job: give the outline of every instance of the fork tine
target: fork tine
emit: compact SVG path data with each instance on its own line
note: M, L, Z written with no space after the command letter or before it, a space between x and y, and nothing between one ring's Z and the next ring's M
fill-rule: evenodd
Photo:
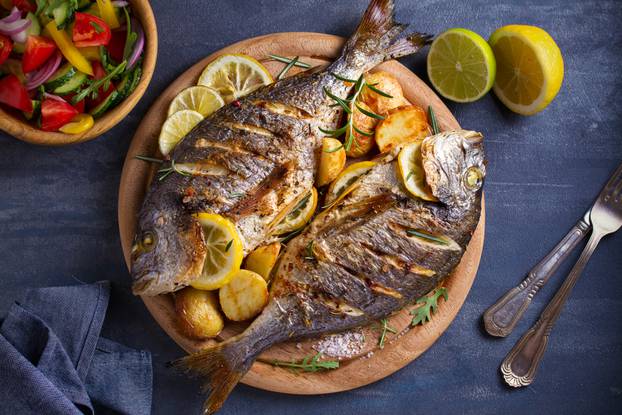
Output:
M620 164L610 179L607 183L605 187L606 190L610 190L619 186L620 183L622 183L622 164Z

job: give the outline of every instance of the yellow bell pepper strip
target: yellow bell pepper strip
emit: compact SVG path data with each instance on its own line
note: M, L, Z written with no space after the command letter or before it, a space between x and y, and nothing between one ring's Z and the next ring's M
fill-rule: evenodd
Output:
M97 4L101 17L108 25L111 29L115 29L121 26L116 14L114 6L112 4L111 0L97 0Z
M90 129L94 124L94 120L92 116L88 114L78 114L68 123L62 126L59 130L64 133L69 134L79 134L84 132Z
M90 46L86 47L78 48L78 51L85 57L90 61L99 61L100 59L100 54L99 47L97 46Z
M85 56L81 54L79 50L75 47L67 33L63 30L58 30L54 21L50 21L45 27L47 31L57 45L61 52L70 63L80 71L89 75L93 75L93 70L91 65Z

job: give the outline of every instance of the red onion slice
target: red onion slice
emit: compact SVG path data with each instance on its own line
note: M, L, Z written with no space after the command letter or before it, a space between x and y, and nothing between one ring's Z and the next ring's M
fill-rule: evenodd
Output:
M129 57L128 62L127 68L132 69L140 57L143 51L145 42L145 37L144 32L141 25L136 18L131 18L131 30L137 33L137 39L134 45L132 52Z
M27 79L25 86L27 90L31 90L37 87L47 81L58 68L62 60L61 54L58 51L48 59L44 64L44 65L35 71L28 74Z
M16 20L20 19L21 15L21 12L16 8L18 7L13 7L9 15L2 19L0 19L0 22L11 23L15 22Z
M24 31L31 25L31 21L28 19L18 19L14 21L9 23L8 23L0 19L0 33L10 36L15 36L20 33Z

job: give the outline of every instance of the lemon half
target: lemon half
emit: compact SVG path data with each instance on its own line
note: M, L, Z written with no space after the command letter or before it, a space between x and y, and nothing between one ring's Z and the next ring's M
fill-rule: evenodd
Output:
M243 259L243 245L234 224L230 221L222 216L217 214L205 213L200 213L196 215L203 229L204 236L207 253L202 272L201 277L191 282L191 284L194 288L206 290L214 290L226 285L239 270Z
M199 85L210 87L217 91L227 104L252 92L262 86L267 85L273 82L273 78L266 68L255 59L249 56L241 54L227 54L219 57L210 63L203 71L197 83Z
M203 118L201 114L192 110L182 110L177 112L176 112L166 119L162 127L158 141L161 154L165 156L169 154L185 135L191 131Z
M497 62L497 75L493 90L498 97L510 110L523 115L532 115L546 108L557 94L562 84L564 75L564 64L561 51L551 36L541 28L524 25L510 25L499 28L491 35L489 42L494 52Z
M492 88L495 78L496 68L495 57L491 48L485 40L478 34L469 30L460 28L448 29L437 37L432 44L427 59L427 71L431 82L437 91L446 98L458 102L474 102L483 96Z

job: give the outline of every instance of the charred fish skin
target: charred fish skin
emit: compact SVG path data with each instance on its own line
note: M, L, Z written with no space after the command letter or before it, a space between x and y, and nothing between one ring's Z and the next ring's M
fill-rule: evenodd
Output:
M242 239L245 255L266 240L276 216L312 188L322 136L318 127L333 128L340 114L324 90L344 98L352 86L337 79L334 74L356 79L363 73L387 59L415 52L431 40L429 36L418 34L395 40L405 27L392 21L393 1L377 0L372 3L356 34L346 44L340 57L326 68L318 68L277 82L262 88L232 104L223 107L197 125L173 150L171 163L191 169L191 173L174 174L162 181L155 180L148 191L139 216L132 258L133 292L137 295L157 295L181 289L200 276L205 254L204 238L197 220L193 215L199 212L218 213L233 221Z

